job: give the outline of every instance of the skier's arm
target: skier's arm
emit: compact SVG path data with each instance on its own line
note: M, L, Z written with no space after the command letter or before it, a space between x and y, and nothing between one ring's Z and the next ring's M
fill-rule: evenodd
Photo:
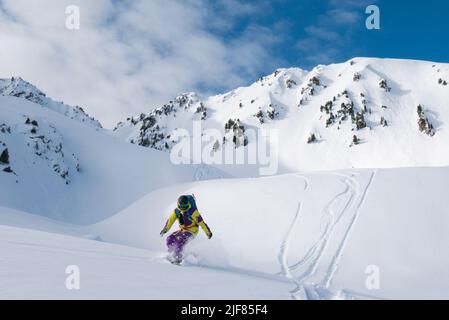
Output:
M176 220L176 214L173 210L169 217L164 227L161 232L161 235L167 233L170 229Z
M208 226L204 221L202 217L197 210L196 221L198 225L200 225L203 230L209 239L210 238L212 237L212 233Z

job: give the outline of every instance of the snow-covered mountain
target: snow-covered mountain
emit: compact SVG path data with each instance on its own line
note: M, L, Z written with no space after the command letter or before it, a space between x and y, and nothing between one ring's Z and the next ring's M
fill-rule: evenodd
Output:
M50 108L43 108L40 104L15 96L0 96L0 205L60 220L81 223L91 223L112 215L130 204L154 188L160 188L175 183L222 176L218 172L203 166L176 166L171 163L167 154L150 149L138 148L111 136L108 131L78 119L68 117Z
M194 93L182 94L165 105L120 123L114 131L104 129L80 109L55 102L23 79L0 80L0 247L4 262L0 271L0 298L106 298L333 299L448 298L449 287L448 222L446 191L449 187L449 108L449 65L420 61L356 58L345 63L317 67L310 72L295 68L281 69L249 86L203 100ZM280 169L270 177L263 177L246 165L215 166L204 164L175 165L168 152L176 146L175 138L183 128L194 134L194 123L201 123L202 130L215 129L222 135L217 141L204 142L203 147L219 153L226 145L243 151L254 147L256 142L250 132L255 129L267 129L278 132L278 140L270 141L270 152L278 153ZM200 211L215 236L209 241L201 234L189 245L185 266L172 266L165 261L165 244L159 233L178 196L195 193ZM81 267L82 290L66 290L62 275L69 264ZM373 272L381 277L373 283L366 284Z
M176 142L173 138L179 128L191 129L192 120L201 120L202 129L215 128L220 130L225 140L208 147L219 150L226 141L243 148L250 148L256 139L245 135L244 129L262 129L279 130L279 140L270 144L279 153L281 172L296 170L321 170L351 168L425 166L449 165L449 152L447 148L449 115L449 64L409 60L355 58L345 63L318 66L309 72L296 68L280 69L248 86L202 100L194 93L183 94L161 107L154 109L148 113L129 118L116 126L115 134L129 142L162 150L169 150Z
M446 192L449 187L449 168L404 168L400 169L354 170L293 174L253 179L228 179L178 184L152 191L118 213L99 223L87 226L70 225L0 207L0 247L2 258L0 298L65 299L90 299L123 298L148 299L447 299L449 295L449 255L446 249L449 238ZM176 204L176 196L183 193L194 193L198 201L198 207L214 234L210 241L202 233L189 245L186 264L180 267L171 265L164 259L165 241L159 235L168 213ZM68 265L79 266L81 274L81 290L66 290L64 273Z
M81 107L77 106L73 107L65 104L62 102L57 102L46 96L47 95L30 83L19 77L13 77L9 79L0 79L0 95L5 96L11 96L25 99L38 104L43 107L48 108L64 115L72 119L74 119L87 124L98 129L102 127L99 121L89 116Z

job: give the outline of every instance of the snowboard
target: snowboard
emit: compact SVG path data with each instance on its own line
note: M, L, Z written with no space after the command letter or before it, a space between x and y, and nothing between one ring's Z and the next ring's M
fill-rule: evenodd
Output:
M178 266L182 264L183 260L184 259L180 258L182 259L174 257L170 254L167 255L167 259L171 264L175 265L179 265Z
M190 252L191 253L184 253L184 257L180 259L178 258L173 257L170 253L166 256L167 261L168 261L172 264L180 266L181 265L187 264L188 265L194 265L198 263L199 259L198 255Z

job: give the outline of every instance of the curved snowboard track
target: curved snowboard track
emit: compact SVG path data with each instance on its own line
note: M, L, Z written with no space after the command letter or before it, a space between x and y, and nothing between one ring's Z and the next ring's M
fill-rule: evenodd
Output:
M345 189L333 197L323 209L323 220L326 222L322 233L318 239L307 252L305 256L292 266L292 270L295 270L304 265L308 265L305 271L297 278L298 286L293 292L293 296L298 298L302 296L307 299L319 299L319 295L315 291L311 285L307 283L307 280L313 276L316 272L320 261L328 246L329 240L335 227L345 212L351 206L354 196L354 192L349 183L347 183L346 176L342 176L346 179L342 180L345 185ZM349 193L349 200L339 214L336 216L333 207L340 199L345 197Z
M341 297L342 291L332 295L329 289L333 278L336 273L347 242L360 214L360 210L364 202L375 176L375 171L372 171L365 187L361 190L359 181L354 178L354 174L333 174L342 178L341 181L345 186L344 190L335 195L327 204L323 210L322 218L324 222L324 227L322 232L319 237L300 260L290 266L287 261L289 250L291 246L291 235L301 215L302 201L298 202L298 208L289 229L287 231L281 244L278 259L281 266L282 274L293 282L296 287L290 292L292 299L317 299ZM335 239L339 244L323 277L317 286L315 283L309 283L309 279L315 275L323 256L328 249L330 240L332 238L335 228L349 215L349 222L340 240ZM341 200L347 199L342 209L337 211L335 207ZM306 268L300 275L295 277L294 271L306 265ZM309 182L302 176L298 176L304 179L306 184L304 190L308 189ZM357 205L353 207L358 198ZM362 174L357 173L358 177Z
M294 276L291 269L288 264L287 260L289 249L289 244L290 246L292 232L294 229L301 214L302 203L301 200L298 204L298 206L292 222L290 226L285 235L280 247L278 258L281 266L282 274L289 279L299 288L300 284ZM309 186L309 181L303 176L297 176L304 180L304 186L303 191L307 190ZM294 292L290 292L292 298L296 298Z
M371 186L375 176L375 171L373 171L370 176L369 180L361 195L360 199L358 203L353 216L341 242L334 257L333 256L332 262L328 269L326 276L323 280L321 284L323 287L328 288L330 287L332 280L337 270L346 245L348 240L355 225L359 217L360 213L360 209L364 203L368 192ZM352 181L356 182L360 189L360 184L354 179Z

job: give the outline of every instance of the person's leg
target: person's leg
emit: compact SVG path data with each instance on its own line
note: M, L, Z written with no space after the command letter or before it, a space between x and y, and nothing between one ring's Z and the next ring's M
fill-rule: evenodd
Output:
M176 246L177 240L177 235L179 232L180 231L176 231L171 234L171 235L167 237L166 243L168 250L170 253L173 252Z
M185 231L183 232L179 232L176 236L176 245L174 248L174 256L179 259L182 259L182 253L186 244L193 238L193 234L189 232Z

